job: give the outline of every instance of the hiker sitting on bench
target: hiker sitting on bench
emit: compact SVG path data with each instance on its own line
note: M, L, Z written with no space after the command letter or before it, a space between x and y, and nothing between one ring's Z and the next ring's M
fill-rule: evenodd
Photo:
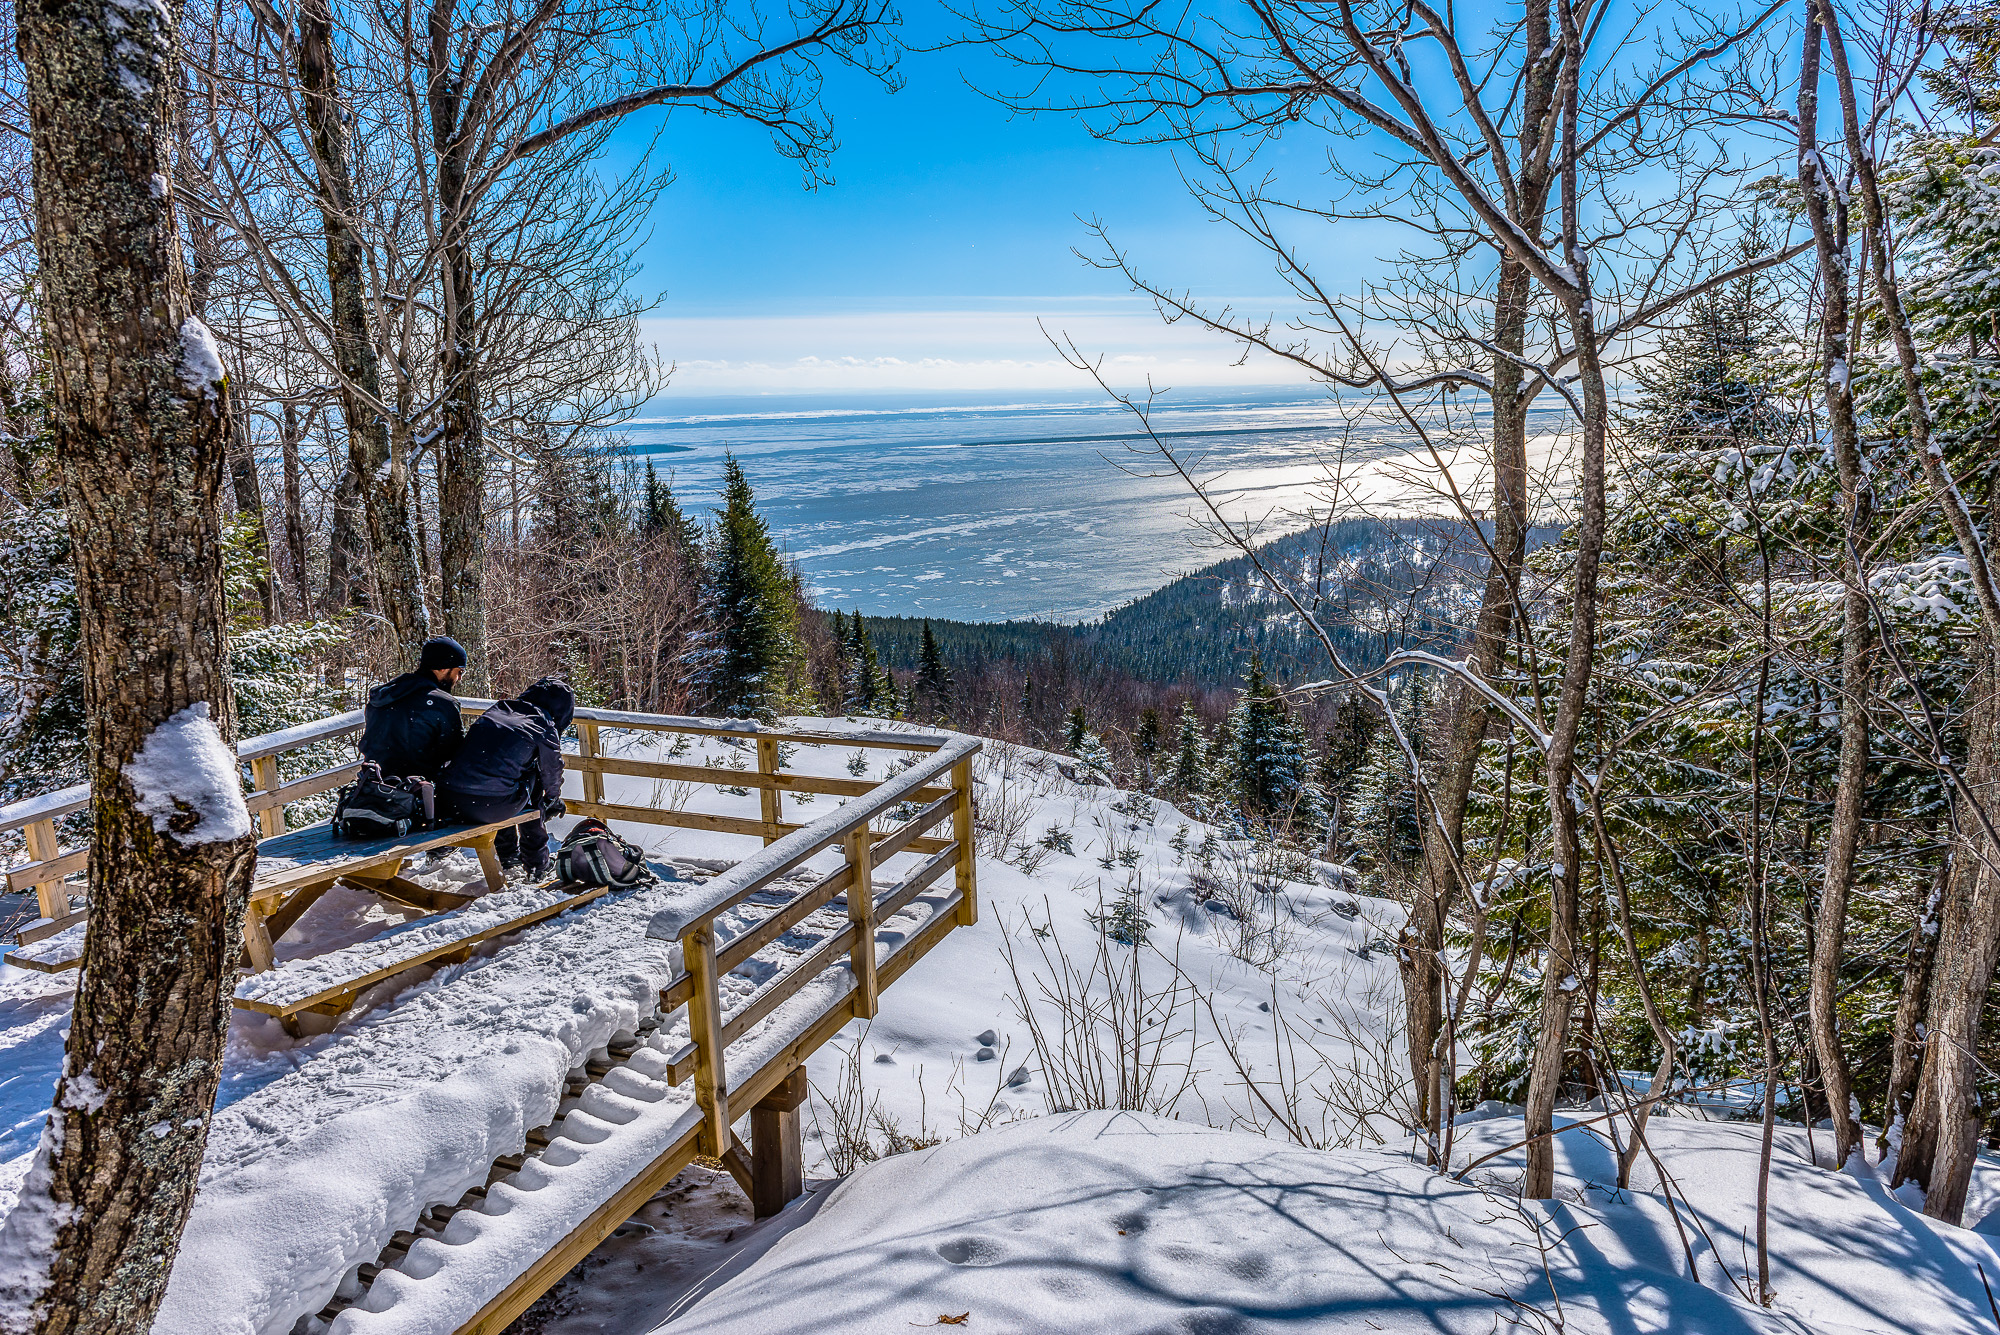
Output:
M418 668L373 688L364 710L364 729L358 747L363 759L378 764L385 776L425 777L435 782L458 752L465 735L458 702L451 693L463 673L468 658L463 648L453 639L438 636L423 643Z
M473 722L454 761L445 769L439 798L463 820L477 824L501 820L525 810L539 809L538 818L498 832L496 849L503 866L522 865L531 880L540 880L550 865L546 821L564 813L561 795L564 769L560 736L573 718L575 702L572 690L560 678L546 677L522 691L516 699L500 701Z

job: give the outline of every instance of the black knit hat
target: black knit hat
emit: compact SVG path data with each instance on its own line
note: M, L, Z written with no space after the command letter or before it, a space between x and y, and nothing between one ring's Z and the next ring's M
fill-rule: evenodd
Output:
M422 645L418 671L437 671L466 667L468 660L466 652L457 641L449 637L440 636L428 639Z

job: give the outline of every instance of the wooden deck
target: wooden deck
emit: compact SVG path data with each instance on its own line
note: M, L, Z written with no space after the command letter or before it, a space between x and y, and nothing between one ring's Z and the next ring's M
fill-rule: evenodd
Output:
M771 728L757 723L578 709L578 751L565 758L583 785L572 815L751 836L766 846L706 884L699 899L650 931L679 941L683 971L660 990L652 1030L686 1017L688 1039L668 1062L668 1082L691 1085L699 1114L582 1220L548 1233L559 1241L502 1275L479 1265L459 1335L495 1335L698 1155L718 1161L739 1179L761 1218L802 1190L799 1114L805 1060L851 1021L876 1015L880 996L952 930L978 919L971 762L981 743L962 735L839 728ZM367 842L336 839L323 824L286 832L285 807L348 782L353 762L284 781L279 761L286 753L356 735L362 720L357 711L241 743L238 753L252 779L248 804L263 829L259 856L278 862L258 878L245 935L252 970L237 987L237 1006L291 1020L307 1012L338 1014L363 990L404 970L461 958L477 945L593 903L608 892L567 885L495 889L479 899L425 888L400 873L405 858L442 846L479 847L491 887L500 883L491 841L504 822ZM6 872L9 889L36 889L43 917L20 933L21 954L61 954L71 940L80 954L88 907L77 900L88 851L59 847L57 821L88 806L89 792L78 787L0 807L0 831L22 829L31 858ZM424 917L341 951L272 968L268 945L337 879L350 881ZM716 769L604 754L605 732L654 732L737 739L756 755L755 770ZM757 791L756 818L608 802L605 775ZM902 772L882 782L787 773L780 761L784 743L916 752ZM364 1289L419 1236L485 1199L479 1186L458 1203L431 1202L361 1274ZM786 956L779 944L809 918L832 911L846 918L808 949ZM785 794L836 795L844 805L809 824L786 820ZM718 928L719 916L785 886L770 914L731 935ZM724 975L749 966L761 969L758 989L725 1011L718 985ZM494 1164L487 1182L501 1181L550 1144L551 1130L530 1131L522 1152ZM820 876L804 875L806 860L837 847L842 865ZM916 864L885 884L877 873L898 854L919 854ZM813 992L818 1011L801 1017L789 1004L829 974ZM746 1148L730 1128L747 1112L753 1139ZM880 925L901 913L914 927L885 930ZM466 699L463 710L474 717L492 702ZM320 1315L330 1320L351 1301L338 1298Z

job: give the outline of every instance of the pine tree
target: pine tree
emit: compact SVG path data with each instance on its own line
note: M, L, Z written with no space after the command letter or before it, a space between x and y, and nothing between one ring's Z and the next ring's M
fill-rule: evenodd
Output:
M932 630L931 624L927 618L923 623L920 654L913 701L921 701L925 717L932 720L944 720L948 714L952 685L952 679ZM913 702L912 717L918 716Z
M1338 702L1316 767L1315 780L1325 800L1327 811L1326 833L1329 847L1340 839L1342 814L1352 796L1380 722L1366 699L1357 692L1347 692Z
M883 669L872 637L867 630L857 608L846 626L844 643L847 666L844 708L848 713L893 716L898 710L893 678Z
M670 483L659 476L653 462L648 459L641 500L640 528L649 535L664 535L674 540L684 551L693 554L700 550L701 526L682 510L672 492Z
M1283 699L1266 678L1260 654L1253 651L1246 688L1230 719L1233 737L1235 793L1244 814L1264 824L1318 828L1321 820L1321 797L1309 774L1309 761L1302 732Z
M1089 735L1086 715L1083 706L1077 705L1069 712L1065 737L1065 750L1072 754L1079 753Z
M1140 762L1143 782L1149 789L1154 780L1155 759L1162 743L1162 726L1157 708L1148 706L1142 711L1133 735L1134 747Z
M724 508L717 524L710 574L711 599L718 630L715 674L709 685L710 705L726 716L770 719L791 701L803 652L792 586L763 520L755 513L753 492L733 454L725 460Z
M1170 782L1175 791L1184 795L1199 795L1205 788L1206 753L1200 720L1191 703L1184 701L1178 719L1175 761Z

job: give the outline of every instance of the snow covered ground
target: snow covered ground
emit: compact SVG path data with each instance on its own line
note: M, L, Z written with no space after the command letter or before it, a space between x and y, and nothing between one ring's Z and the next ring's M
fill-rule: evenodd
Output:
M1401 1101L1394 905L1351 894L1337 869L1232 845L1164 803L1094 784L1060 757L990 744L977 765L982 813L979 924L953 932L882 996L880 1014L814 1055L806 1123L808 1177L852 1176L756 1227L729 1180L692 1168L537 1306L520 1328L546 1335L648 1330L677 1310L676 1330L898 1330L966 1312L984 1330L1248 1331L1287 1326L1488 1331L1501 1313L1555 1330L1534 1221L1567 1233L1549 1262L1574 1330L1992 1330L1974 1261L2000 1277L1984 1236L1923 1222L1871 1181L1811 1166L1801 1132L1784 1132L1774 1182L1778 1308L1746 1305L1722 1272L1741 1276L1755 1138L1741 1124L1656 1120L1667 1166L1703 1214L1693 1242L1699 1287L1657 1195L1603 1191L1606 1153L1585 1129L1561 1138L1572 1201L1522 1216L1505 1198L1506 1156L1458 1187L1412 1165L1389 1129ZM643 937L648 916L759 845L737 836L625 825L678 879L604 900L482 949L467 963L383 983L327 1033L294 1041L272 1020L238 1011L197 1208L157 1332L285 1332L342 1287L427 1205L454 1202L532 1129L562 1117L564 1143L425 1240L334 1325L342 1333L451 1329L446 1279L546 1244L508 1202L587 1201L598 1176L645 1153L693 1115L687 1090L666 1087L663 1061L685 1038L671 1027L637 1037L655 990L677 970L673 946ZM26 1166L58 1070L72 977L0 971L0 1208ZM281 958L365 940L402 919L363 894L332 891L280 943ZM607 800L755 816L757 795L607 776ZM753 758L725 743L613 733L604 742L633 756L747 769ZM787 763L807 773L882 779L899 755L831 745L798 748ZM563 1083L615 1041L637 1051L578 1105ZM1063 1057L1037 1056L1034 1027L1055 1042L1086 987L1100 1002ZM1507 1143L1520 1123L1502 1118L1462 1127L1458 1162ZM1121 1088L1153 1117L1071 1114ZM442 859L422 878L444 886L474 879L476 863ZM839 800L786 797L786 818L809 822ZM1312 1141L1363 1146L1324 1152L1287 1147L1281 1120ZM1144 1035L1138 1065L1112 1060L1120 1033ZM1974 1214L1996 1199L1994 1176L1981 1172Z
M1671 1221L1656 1197L1589 1186L1608 1165L1608 1153L1579 1130L1562 1138L1565 1200L1546 1206L1428 1172L1393 1151L1307 1149L1135 1113L1097 1111L1047 1116L873 1164L843 1181L809 1219L666 1328L670 1335L761 1335L765 1332L882 1332L961 1321L971 1330L1116 1335L1240 1335L1284 1331L1488 1332L1515 1324L1532 1331L1607 1332L1985 1332L1993 1327L1973 1262L1995 1266L1986 1238L1911 1216L1870 1182L1809 1167L1787 1145L1774 1181L1775 1308L1764 1310L1738 1293L1720 1271L1743 1273L1739 1234L1754 1195L1756 1134L1744 1126L1674 1120L1662 1138L1668 1169L1692 1188L1723 1255L1695 1242L1701 1282L1692 1281Z

